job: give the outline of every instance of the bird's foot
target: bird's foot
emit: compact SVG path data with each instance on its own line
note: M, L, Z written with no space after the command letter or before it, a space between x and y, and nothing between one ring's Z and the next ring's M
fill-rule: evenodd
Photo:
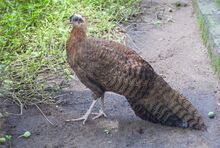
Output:
M84 126L86 121L87 121L89 114L84 114L83 116L75 119L66 120L67 122L74 121L72 122L78 121L82 121L83 119L83 124Z
M94 120L103 116L106 117L108 116L104 113L104 111L103 110L99 110L99 112L97 113L90 113L96 116L92 118Z

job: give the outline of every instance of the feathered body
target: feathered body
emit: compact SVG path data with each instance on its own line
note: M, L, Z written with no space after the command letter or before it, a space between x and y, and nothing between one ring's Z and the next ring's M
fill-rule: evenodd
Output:
M106 91L111 91L119 94L125 96L136 115L145 120L148 120L155 123L159 123L170 126L176 126L185 128L187 127L191 127L195 129L205 129L205 125L202 118L199 113L188 100L170 87L161 76L155 73L155 72L151 66L133 50L123 45L113 41L109 41L93 38L86 37L86 25L79 27L73 27L67 45L67 60L69 64L83 84L87 86L92 91L95 98L103 96Z

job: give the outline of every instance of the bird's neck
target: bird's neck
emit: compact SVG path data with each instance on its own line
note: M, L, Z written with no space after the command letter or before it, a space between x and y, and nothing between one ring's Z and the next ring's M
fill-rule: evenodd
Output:
M74 58L74 56L78 48L77 47L79 46L80 42L84 41L86 38L86 28L82 27L73 27L72 32L71 30L70 36L67 42L67 49L66 47L67 53L67 59L69 64L71 63L72 65Z
M75 38L75 40L80 41L84 40L86 37L86 27L82 26L82 27L73 28L71 32L71 36Z

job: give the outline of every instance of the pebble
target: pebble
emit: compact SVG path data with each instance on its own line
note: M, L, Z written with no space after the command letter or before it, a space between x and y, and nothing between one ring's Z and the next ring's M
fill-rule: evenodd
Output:
M169 13L170 12L173 12L172 8L168 8Z
M209 118L214 118L215 117L215 113L213 112L209 112L208 115Z

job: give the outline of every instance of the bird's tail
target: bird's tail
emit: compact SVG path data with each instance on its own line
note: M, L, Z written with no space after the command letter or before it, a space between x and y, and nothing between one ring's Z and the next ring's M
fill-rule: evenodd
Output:
M185 97L181 95L176 91L171 88L162 78L158 76L154 81L153 87L150 90L146 90L150 92L142 98L139 99L135 98L129 98L128 100L130 104L136 115L143 119L144 120L148 120L155 123L160 123L165 125L186 128L188 127L200 130L204 130L207 128L206 127L202 118L200 114L197 110Z

